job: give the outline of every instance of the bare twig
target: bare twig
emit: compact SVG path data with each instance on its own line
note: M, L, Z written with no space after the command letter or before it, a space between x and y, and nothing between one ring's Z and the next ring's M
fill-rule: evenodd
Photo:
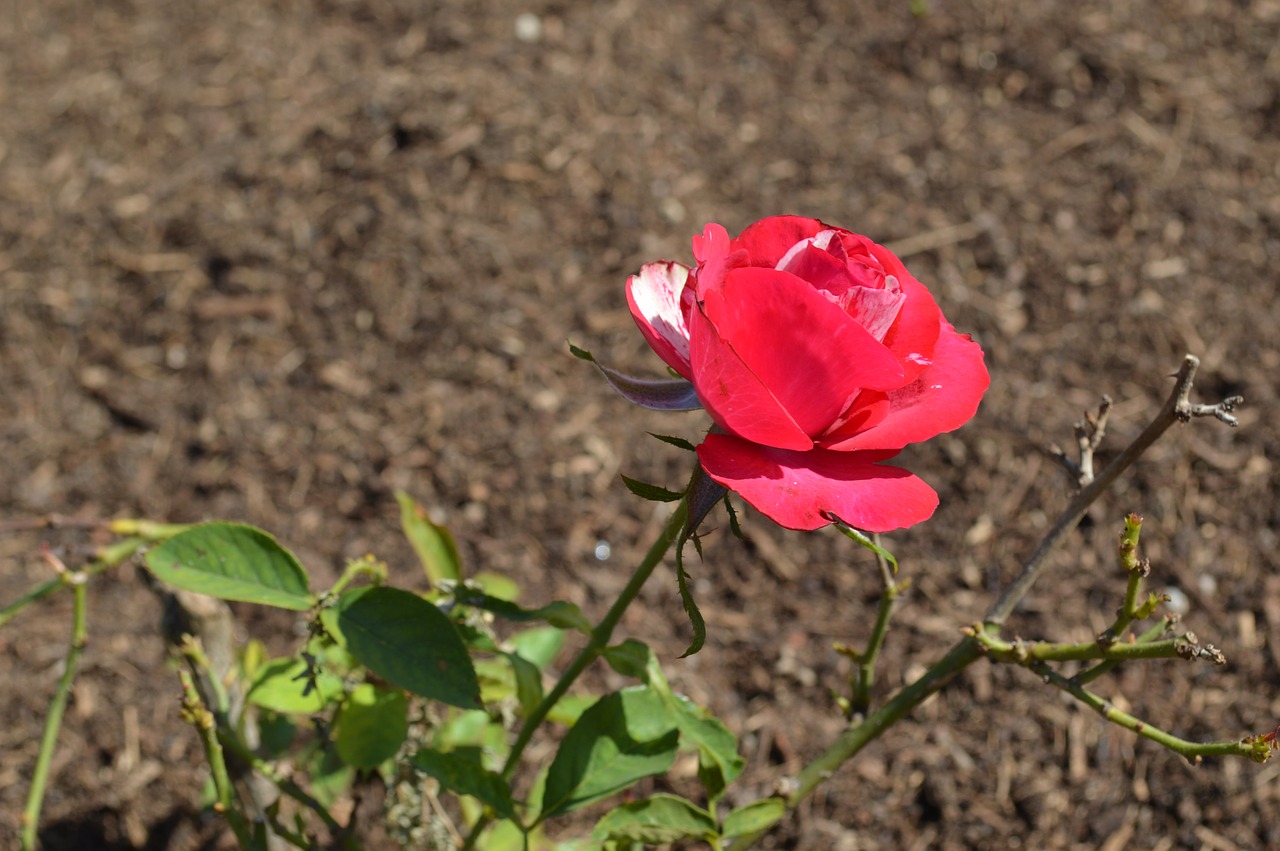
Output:
M1176 376L1175 385L1164 405L1144 430L1085 487L1076 494L1014 579L988 611L984 621L984 630L994 635L1034 585L1047 565L1047 558L1078 524L1094 501L1174 423L1203 415L1229 415L1240 402L1234 397L1200 414L1201 407L1188 400L1200 359L1187 354ZM972 637L966 636L919 678L903 688L888 701L857 724L845 730L829 748L801 771L787 800L788 809L797 806L827 777L926 699L939 691L982 655L981 647ZM736 837L728 847L735 850L750 847L763 831Z
M1112 400L1109 396L1103 395L1096 413L1086 412L1083 419L1074 423L1074 428L1079 458L1078 462L1069 457L1066 452L1056 445L1050 447L1050 452L1076 480L1077 486L1083 488L1094 480L1094 454L1104 438Z
M0 534L19 531L62 528L93 529L105 527L108 522L100 519L88 518L78 518L54 513L32 517L13 518L0 521Z
M1175 386L1162 408L1142 432L1085 487L1076 494L1019 573L988 611L984 621L988 624L1002 624L1027 594L1045 568L1048 556L1078 524L1094 501L1174 423L1185 422L1193 417L1211 415L1219 419L1230 414L1243 400L1238 396L1213 406L1191 404L1189 397L1200 360L1188 353L1175 377Z

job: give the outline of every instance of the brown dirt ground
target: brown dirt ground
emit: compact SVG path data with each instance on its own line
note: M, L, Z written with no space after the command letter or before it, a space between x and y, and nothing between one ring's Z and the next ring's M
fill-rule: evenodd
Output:
M348 557L377 550L411 583L411 555L398 539L392 490L403 487L448 518L472 566L512 573L536 603L559 595L600 614L662 521L620 485L619 472L675 485L685 459L644 431L697 435L704 419L632 411L564 347L567 338L636 373L660 371L629 319L620 285L646 259L688 259L690 235L712 220L736 229L766 214L814 214L896 244L954 321L985 345L994 382L978 417L962 431L912 450L909 463L943 494L935 520L890 539L916 589L897 616L880 676L880 696L917 673L979 615L1064 501L1070 485L1044 453L1104 391L1116 397L1110 452L1139 430L1185 350L1202 356L1202 397L1247 394L1240 431L1205 421L1171 433L1101 505L1013 621L1020 635L1083 639L1105 625L1122 589L1110 553L1123 513L1141 511L1156 578L1189 595L1188 626L1226 651L1228 666L1132 665L1100 688L1133 711L1188 737L1229 737L1272 728L1280 718L1280 615L1274 467L1280 217L1280 2L1177 0L1161 4L932 2L916 17L905 2L507 2L14 0L0 32L0 514L12 518L47 514L245 519L278 533L323 581ZM980 664L847 767L764 844L781 848L1263 848L1280 846L1277 768L1230 760L1195 767L1102 721L1022 672ZM669 572L657 575L624 626L654 640L678 686L719 713L744 739L747 796L763 793L822 749L840 725L827 691L847 672L831 643L865 639L878 584L870 562L836 534L787 534L748 514L754 548L714 533L696 586L711 632L701 655L678 662L688 632ZM61 741L42 831L47 849L225 847L225 832L195 809L203 768L194 734L177 719L176 685L157 632L158 605L130 566L93 583L89 647ZM70 630L65 595L0 630L0 844L13 843L43 714ZM0 601L46 576L35 545L76 536L24 533L0 537ZM288 649L290 626L243 610L248 629ZM536 39L517 38L519 14L537 15ZM598 539L613 545L608 563L592 556Z

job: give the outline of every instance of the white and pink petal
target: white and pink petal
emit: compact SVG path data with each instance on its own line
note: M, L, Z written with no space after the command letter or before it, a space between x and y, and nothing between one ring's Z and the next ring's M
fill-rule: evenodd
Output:
M688 267L668 260L645 264L638 275L629 276L626 291L629 308L641 332L657 354L680 375L691 380L689 350L689 331L686 318L692 293L686 298L684 294L689 272Z

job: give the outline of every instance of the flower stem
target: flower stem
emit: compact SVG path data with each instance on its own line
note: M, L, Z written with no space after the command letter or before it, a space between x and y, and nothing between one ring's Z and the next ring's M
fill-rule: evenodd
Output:
M34 851L37 845L37 829L57 739L80 657L87 642L87 601L86 576L78 574L65 581L73 587L74 594L72 635L62 674L50 704L22 820L21 845L23 851Z
M600 622L592 631L586 644L563 672L554 686L528 716L512 746L502 770L502 776L509 780L513 774L526 747L551 710L589 665L598 658L610 642L614 630L629 607L684 528L688 513L688 500L681 500L657 539L651 546L629 581ZM481 817L473 827L463 848L472 849L489 821L487 817Z
M870 704L870 694L875 678L875 666L886 635L893 609L902 589L895 581L884 556L877 552L877 561L882 574L883 588L874 624L868 642L866 651L857 657L857 672L854 678L851 693L849 709L851 715L865 713Z

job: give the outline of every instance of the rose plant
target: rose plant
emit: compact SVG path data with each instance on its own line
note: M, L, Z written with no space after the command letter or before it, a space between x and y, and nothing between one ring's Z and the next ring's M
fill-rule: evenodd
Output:
M564 600L525 609L511 580L468 570L448 530L407 494L398 492L401 526L422 567L425 592L389 587L391 567L371 556L352 561L330 587L316 590L302 562L266 532L237 523L174 525L129 519L83 524L116 538L69 567L52 548L41 553L56 575L0 610L0 626L62 588L73 590L72 639L48 713L23 817L21 848L33 851L59 729L87 640L87 590L97 575L136 558L166 592L189 633L179 641L182 716L195 727L210 767L215 809L225 815L241 849L361 847L355 813L339 819L356 783L385 782L389 834L404 847L521 848L630 848L645 843L703 842L713 847L746 848L859 751L978 659L1022 666L1117 724L1190 758L1225 754L1267 759L1280 730L1221 742L1189 742L1125 713L1091 689L1091 683L1124 662L1172 657L1225 662L1223 654L1165 618L1138 632L1165 598L1139 592L1151 565L1137 556L1141 517L1126 517L1118 554L1126 588L1114 622L1091 642L1008 641L1000 634L1005 621L1097 497L1173 423L1208 415L1234 426L1235 397L1211 406L1188 401L1197 361L1188 355L1169 400L1138 438L1094 477L1091 457L1105 429L1106 407L1078 428L1080 462L1063 461L1082 487L985 616L924 673L873 707L871 690L878 654L902 587L894 578L895 559L871 536L926 520L939 504L937 494L913 473L886 463L907 446L959 427L973 416L990 381L980 346L951 326L930 294L892 252L861 235L807 217L764 218L733 238L715 223L693 239L693 267L670 261L647 263L626 282L627 303L644 337L678 377L638 380L596 363L611 384L633 402L660 410L705 410L713 423L697 445L676 436L659 439L697 454L682 490L624 479L635 494L675 505L658 537L598 623ZM706 631L690 594L681 552L722 498L739 533L729 490L784 527L808 531L831 525L877 553L884 588L864 652L835 648L850 660L849 693L834 700L848 722L836 740L776 793L729 808L726 791L746 767L731 729L670 687L656 652L636 639L612 640L624 613L674 546L677 580L698 649ZM206 647L235 633L212 625L207 597L271 606L306 620L297 653L270 659L263 645ZM588 845L550 842L542 825L670 770L681 751L696 758L698 788L683 797L662 792L632 797L599 818ZM600 659L634 684L602 695L570 693L585 670ZM529 766L525 749L547 723L565 726L546 764ZM577 653L558 663L561 647L576 634ZM187 618L194 597L202 614Z
M696 449L705 473L781 525L796 530L814 530L837 519L875 533L909 526L929 518L938 504L937 494L916 475L884 463L908 445L957 428L972 418L989 383L981 347L949 324L929 292L890 251L865 237L811 218L778 215L754 223L733 240L719 224L710 224L693 240L694 268L670 261L649 263L627 281L627 302L640 329L656 353L686 381L717 427Z

